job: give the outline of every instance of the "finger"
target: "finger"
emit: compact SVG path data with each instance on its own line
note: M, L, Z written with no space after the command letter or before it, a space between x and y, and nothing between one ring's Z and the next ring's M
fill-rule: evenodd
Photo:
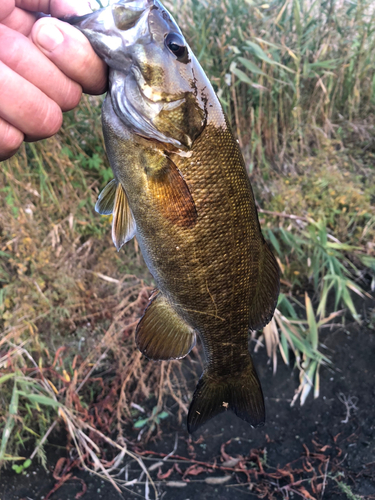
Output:
M92 12L89 1L87 0L51 0L51 15L54 17L61 17L73 15L84 15Z
M7 159L14 155L24 140L24 136L22 132L21 132L4 120L0 118L0 161Z
M42 12L48 14L50 14L55 17L61 17L67 15L83 15L91 12L89 2L85 0L16 0L16 5L22 9L34 12Z
M57 103L63 111L71 110L78 105L82 94L82 90L79 84L71 80L62 72L44 55L40 51L28 38L4 26L0 25L0 60L10 68L32 84Z
M1 1L0 14L0 21L1 21L10 15L13 10L15 6L15 0L3 0Z
M24 11L16 7L11 13L10 15L6 17L2 20L2 24L9 28L19 32L26 36L30 34L32 27L36 20L36 15L29 12Z
M1 0L6 2L6 5L1 7L0 19L4 25L21 33L28 37L34 24L37 18L37 15L29 11L24 10L18 7L14 7L14 0ZM76 2L76 0L72 1L71 3L66 0L63 1L57 0L50 2L54 17L62 17L68 15L83 15L92 11L87 2ZM34 1L33 4L38 5ZM41 7L45 7L42 4Z
M25 134L26 140L33 141L52 136L60 129L62 122L62 113L60 108L53 100L46 96L43 92L9 68L4 63L0 61L0 117L11 125Z
M31 37L36 46L73 81L78 82L86 93L95 94L101 94L106 90L107 82L107 66L95 53L86 37L77 29L67 24L52 18L43 18L36 22L31 33Z

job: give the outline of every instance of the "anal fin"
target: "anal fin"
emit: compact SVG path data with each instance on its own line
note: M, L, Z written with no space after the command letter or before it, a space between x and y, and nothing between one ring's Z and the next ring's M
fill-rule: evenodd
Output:
M143 316L138 324L136 331L136 343L139 350L147 357L154 360L162 360L179 359L184 357L189 353L196 343L196 336L194 332L176 312L164 296L158 291L152 296Z

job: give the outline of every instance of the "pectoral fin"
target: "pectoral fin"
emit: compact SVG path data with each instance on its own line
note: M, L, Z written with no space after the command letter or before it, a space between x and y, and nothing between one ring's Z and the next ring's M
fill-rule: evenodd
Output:
M118 183L117 183L116 179L112 179L114 180L110 181L100 194L98 198L97 202L95 206L95 210L102 215L108 215L112 214L115 202L116 192Z
M112 237L114 243L118 251L119 251L124 244L134 237L136 229L136 225L128 201L126 194L121 184L118 184L116 191L113 210Z
M162 360L179 359L184 357L189 353L196 343L196 336L194 332L175 311L168 301L160 292L156 292L151 298L148 306L136 329L136 341L138 349L146 356L150 359L157 360Z
M197 213L194 201L187 184L185 180L175 164L167 157L161 156L158 164L147 171L148 187L150 194L155 200L155 204L166 219L175 224L181 227L189 227L194 226L197 220Z

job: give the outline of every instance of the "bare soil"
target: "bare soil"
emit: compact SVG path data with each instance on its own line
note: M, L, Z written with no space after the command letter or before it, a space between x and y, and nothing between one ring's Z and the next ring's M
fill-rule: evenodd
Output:
M161 437L144 445L137 443L135 433L130 447L142 453L147 466L164 461L150 473L163 500L216 500L264 498L269 499L296 498L317 499L375 499L375 331L366 327L353 324L322 333L321 340L333 362L334 369L321 368L321 395L315 400L311 394L302 408L298 403L291 407L291 401L298 383L297 371L285 366L280 358L275 376L263 348L254 357L264 392L267 411L267 423L262 429L252 429L229 411L211 421L190 439L185 424L179 425L177 419L169 418L162 422ZM98 499L113 500L146 497L145 476L121 495L108 483L74 466L74 457L62 447L57 447L59 435L52 438L55 446L48 446L48 473L40 465L34 464L22 475L9 470L2 472L0 482L0 500L49 500ZM140 478L141 470L132 461L122 477L127 473L129 480ZM54 475L65 480L60 483L53 475L55 465L63 456L67 459L59 462L60 470ZM149 499L154 498L154 492L150 486ZM174 451L167 461L161 460Z

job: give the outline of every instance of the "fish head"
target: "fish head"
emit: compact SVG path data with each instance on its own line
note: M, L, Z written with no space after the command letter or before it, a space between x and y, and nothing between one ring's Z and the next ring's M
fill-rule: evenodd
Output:
M203 130L207 121L207 90L212 88L174 19L158 0L123 0L112 4L106 8L72 21L88 38L96 52L110 66L110 79L109 90L115 112L125 125L138 135L167 144L172 144L176 149L189 150L195 140Z

